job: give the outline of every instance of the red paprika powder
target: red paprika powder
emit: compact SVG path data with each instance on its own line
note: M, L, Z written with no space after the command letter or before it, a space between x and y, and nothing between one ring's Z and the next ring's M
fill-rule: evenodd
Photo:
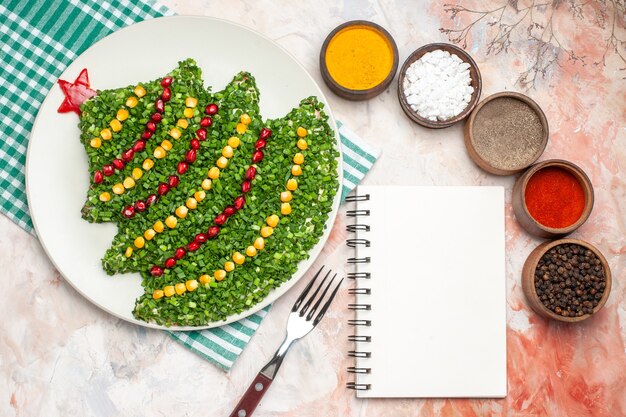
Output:
M552 228L564 228L576 223L582 214L585 204L585 196L583 187L575 176L567 170L557 167L546 167L533 174L527 183L524 197L527 208L531 216L542 225Z

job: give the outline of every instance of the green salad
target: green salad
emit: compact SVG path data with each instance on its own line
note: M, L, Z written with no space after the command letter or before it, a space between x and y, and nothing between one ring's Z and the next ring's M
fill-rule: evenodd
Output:
M338 160L334 130L329 126L323 105L314 97L303 99L299 106L280 119L262 119L259 107L259 92L252 74L241 72L221 91L215 93L204 87L201 72L193 60L189 59L161 79L117 89L101 91L81 107L81 140L88 155L91 183L82 212L83 218L91 222L116 222L119 230L101 262L107 274L140 272L145 292L137 299L133 313L137 319L168 326L199 326L219 321L248 309L265 298L270 291L289 279L322 235L338 188L337 168Z

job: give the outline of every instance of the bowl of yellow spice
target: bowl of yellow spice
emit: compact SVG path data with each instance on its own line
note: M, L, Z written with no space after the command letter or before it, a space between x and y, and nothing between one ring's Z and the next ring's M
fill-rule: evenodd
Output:
M325 82L334 93L348 100L366 100L378 95L388 87L394 78L398 65L398 51L395 42L390 34L382 27L369 21L355 20L343 24L334 29L327 37L323 44L320 55L320 71Z

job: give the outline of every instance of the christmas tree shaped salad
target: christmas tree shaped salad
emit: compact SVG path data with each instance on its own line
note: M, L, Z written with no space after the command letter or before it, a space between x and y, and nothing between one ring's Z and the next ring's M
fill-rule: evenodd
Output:
M264 120L259 110L259 92L252 74L241 72L220 92L205 89L200 68L189 58L163 78L118 89L99 91L80 106L81 140L88 155L91 182L82 212L83 219L92 222L116 222L118 233L102 259L103 268L110 274L140 272L145 293L137 299L133 314L139 319L163 325L198 326L221 320L250 308L291 277L300 262L321 237L338 188L335 136L321 103L313 96L302 100L299 106L280 119Z

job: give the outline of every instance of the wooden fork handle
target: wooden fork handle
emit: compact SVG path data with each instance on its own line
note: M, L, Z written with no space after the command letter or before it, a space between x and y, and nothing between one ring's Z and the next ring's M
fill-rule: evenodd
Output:
M229 417L250 417L255 410L271 384L273 380L259 372Z

